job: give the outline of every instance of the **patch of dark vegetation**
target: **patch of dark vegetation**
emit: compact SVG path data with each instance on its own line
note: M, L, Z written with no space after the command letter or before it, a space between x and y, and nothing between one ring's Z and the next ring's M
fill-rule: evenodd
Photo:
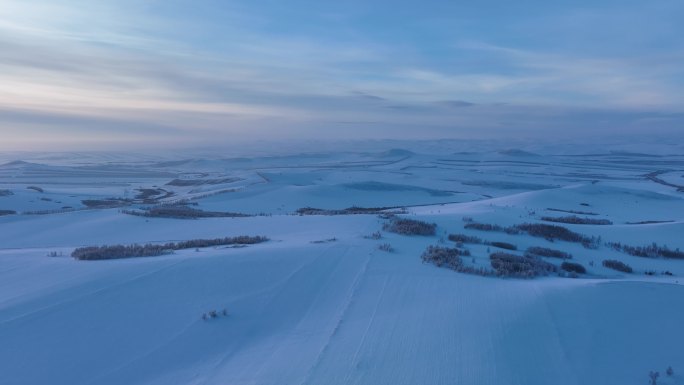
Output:
M645 246L636 247L627 245L617 242L608 242L606 245L618 251L634 256L650 258L660 258L658 257L673 259L684 259L684 251L680 251L679 248L672 250L665 245L661 246L655 243Z
M221 317L221 316L225 317L229 315L228 314L227 309L224 309L220 311L215 310L211 310L202 314L201 318L206 321L211 319L215 319Z
M550 222L571 224L594 225L611 225L614 223L609 220L605 219L600 219L584 218L573 215L572 216L558 217L551 217L545 216L541 218L541 220Z
M673 220L648 220L646 221L630 222L626 222L626 224L633 225L652 224L671 223L676 222Z
M464 263L461 257L464 256L470 256L470 252L467 250L463 250L456 248L450 248L430 245L421 256L423 263L430 263L439 267L443 267L458 271L464 272Z
M395 207L368 207L370 208L353 206L345 209L321 209L309 207L300 208L296 210L296 213L300 215L357 215L364 214L368 215L389 214L402 214L406 213L406 209Z
M73 258L80 260L102 260L117 259L139 257L148 257L159 256L171 253L176 250L221 246L257 244L268 241L268 238L263 236L238 236L213 239L199 239L162 244L128 245L96 246L77 248L71 254Z
M388 243L384 243L380 245L378 245L378 250L384 251L389 253L394 252L394 248Z
M0 197L5 196L11 196L15 194L10 190L4 189L0 189Z
M134 198L145 204L150 204L155 203L163 199L169 198L175 195L175 192L165 190L160 188L142 188L135 190L139 192Z
M517 246L513 244L505 242L501 242L495 241L496 242L487 243L490 245L499 248L509 250L513 250L513 251L517 250Z
M28 186L27 189L36 191L40 193L44 193L44 189L40 187L36 186Z
M480 244L483 244L484 242L481 238L474 236L470 236L463 234L449 234L448 237L449 240L458 243Z
M602 263L603 266L614 270L626 273L632 273L633 269L628 265L620 261L616 260L604 260Z
M564 261L561 265L561 269L566 271L569 272L579 274L586 274L586 268L582 265L578 263Z
M43 197L44 198L40 198L41 201L45 201L50 202L52 201L52 199Z
M213 179L175 179L165 184L169 186L185 187L207 185L213 185L233 183L239 181L243 180L242 178L228 177L229 178Z
M582 206L584 206L589 207L590 205L591 204L587 203L584 202L579 204Z
M573 214L584 215L588 215L592 216L599 215L598 213L592 212L573 210L568 210L553 208L548 208L545 210L551 211L568 213ZM584 205L588 206L588 204L581 204Z
M542 260L541 258L530 256L522 256L501 252L490 253L490 263L496 275L502 277L531 278L538 276L545 276L557 272L557 266Z
M504 227L499 225L474 222L467 222L463 228L474 230L496 232L502 232L513 235L516 235L524 232L532 236L544 238L550 241L559 240L571 242L580 243L587 248L597 248L600 241L600 237L588 237L571 231L561 226L544 224L525 223L512 226Z
M318 244L327 243L336 242L337 240L337 238L333 238L335 237L327 239L321 240L313 241L309 242L313 244Z
M382 239L382 235L380 231L376 231L367 236L364 236L365 239L370 239L377 240Z
M205 211L183 205L160 205L140 210L121 210L122 213L136 216L162 218L181 219L191 219L208 218L227 217L231 218L240 217L249 217L250 215L241 213L225 212Z
M526 250L525 254L531 256L535 256L548 257L562 259L572 259L572 255L566 252L549 248L539 247L530 247Z
M411 235L432 236L436 234L436 229L437 225L434 223L430 223L418 220L408 219L396 217L391 217L388 222L383 225L383 230L386 231L404 235Z
M573 232L562 226L544 224L525 223L514 226L518 230L528 233L531 236L544 238L550 241L558 240L571 242L580 243L587 248L596 248L600 242L600 237L589 237Z
M18 213L17 212L13 210L0 210L0 216L10 215L14 215Z
M82 200L81 203L87 207L93 209L103 209L120 207L127 206L133 203L133 201L129 199L117 198L108 198L106 199L96 199Z
M498 232L504 232L508 234L518 234L521 232L514 227L505 227L498 225L494 224L490 224L475 222L467 222L464 226L465 229L469 229L481 231Z

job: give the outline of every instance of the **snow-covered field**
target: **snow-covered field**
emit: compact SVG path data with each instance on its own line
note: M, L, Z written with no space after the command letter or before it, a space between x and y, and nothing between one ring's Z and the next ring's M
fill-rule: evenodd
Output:
M684 155L654 156L622 152L587 155L539 155L524 151L432 152L394 150L250 157L170 157L76 154L53 157L24 155L0 165L0 214L0 385L162 384L647 384L649 370L660 371L659 384L684 384L684 260L633 256L606 246L609 241L634 246L658 245L684 249ZM516 245L520 256L527 247L539 246L566 251L588 271L574 279L555 275L526 280L468 275L421 262L421 254L430 245L455 247L446 237L453 232ZM262 234L271 240L242 248L222 247L180 250L165 256L81 262L70 257L72 250L81 246L164 242ZM546 223L541 218L573 215L608 220L610 225L559 224L580 234L602 238L598 248L588 249L579 244L515 234L464 229L464 220L508 226L524 223ZM381 240L368 237L387 221L375 215L297 215L297 209L307 207L336 210L352 207L406 209L402 217L437 223L435 236L406 236L383 231ZM183 219L134 216L120 211L181 202L196 210L250 214L246 217ZM494 246L466 244L468 265L487 268ZM604 259L617 259L633 267L632 275L602 267ZM203 313L225 309L228 314L204 321ZM391 244L393 253L377 249L383 243ZM669 365L674 369L674 376L664 374Z

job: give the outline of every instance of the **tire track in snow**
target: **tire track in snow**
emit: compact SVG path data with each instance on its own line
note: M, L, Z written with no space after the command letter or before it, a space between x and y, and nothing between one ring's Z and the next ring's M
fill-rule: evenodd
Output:
M340 312L336 317L336 321L335 324L327 338L324 344L319 351L314 361L307 372L305 376L299 384L303 385L308 382L311 376L320 363L323 356L329 347L332 339L336 334L346 314L347 314L353 299L357 294L360 282L367 272L367 268L371 259L375 252L371 252L367 257L362 267L357 274L352 285L348 295Z
M268 312L274 302L282 295L286 292L285 287L292 286L294 290L299 289L297 285L291 285L294 279L299 275L304 273L307 268L312 268L318 263L323 263L323 267L326 263L333 263L333 267L326 267L325 275L320 275L320 271L316 272L319 279L323 279L334 272L341 259L341 258L331 262L326 260L326 254L334 249L338 249L342 246L337 245L329 247L321 254L312 259L312 261L301 268L295 273L290 275L286 281L280 286L281 290L276 291L277 288L273 288L276 292L262 309L262 315L268 318ZM254 335L256 331L263 330L267 322L265 321L252 326L244 335L240 342L234 345L234 348L222 355L203 378L196 380L197 385L208 384L218 376L221 367L223 367L239 352L241 347L245 347L250 344L254 344L254 339L249 337ZM314 300L310 300L306 306L307 311L315 302L315 297ZM344 255L349 250L350 246L344 246L345 250L341 253ZM251 373L252 367L242 369ZM279 325L280 328L288 328L287 326ZM255 378L252 374L249 378Z
M180 261L166 265L164 267L143 273L128 279L103 287L97 289L84 294L69 298L22 314L11 318L0 321L0 325L5 325L9 323L23 319L30 316L81 300L101 293L111 289L125 285L130 283L159 273L185 262L187 260L182 260Z

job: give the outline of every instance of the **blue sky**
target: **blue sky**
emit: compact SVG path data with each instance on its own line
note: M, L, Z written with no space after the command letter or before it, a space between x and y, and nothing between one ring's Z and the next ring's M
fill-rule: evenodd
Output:
M643 1L391 1L387 0L334 2L302 0L202 1L158 0L0 0L0 149L69 148L116 148L130 146L197 146L263 139L314 139L383 138L406 139L519 137L547 139L586 136L620 136L659 135L683 137L684 125L684 4L681 0Z

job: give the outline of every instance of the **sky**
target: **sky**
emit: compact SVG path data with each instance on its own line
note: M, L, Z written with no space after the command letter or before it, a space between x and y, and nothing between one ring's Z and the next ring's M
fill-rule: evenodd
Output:
M0 150L120 149L146 147L216 146L257 140L440 139L526 138L543 140L655 136L684 139L684 0L583 0L565 1L355 0L337 1L293 0L0 0Z

